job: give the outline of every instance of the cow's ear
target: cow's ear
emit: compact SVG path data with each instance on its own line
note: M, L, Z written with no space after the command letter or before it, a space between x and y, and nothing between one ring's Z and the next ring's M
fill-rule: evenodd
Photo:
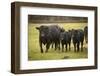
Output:
M38 27L35 28L38 30L40 30L40 28Z

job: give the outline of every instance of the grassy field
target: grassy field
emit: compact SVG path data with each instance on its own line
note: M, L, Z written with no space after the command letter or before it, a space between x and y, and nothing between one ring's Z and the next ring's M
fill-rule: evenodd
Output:
M57 59L55 60L60 59L72 59L87 58L88 56L87 45L84 41L84 47L83 52L75 53L73 48L73 44L71 42L71 50L67 52L63 52L62 54L61 50L56 50L56 51L50 47L50 50L49 48L48 53L42 53L40 52L39 41L39 31L34 28L41 25L42 24L29 24L28 27L28 60L50 60ZM86 23L62 23L60 24L59 22L59 26L64 28L65 30L74 29L84 29L84 27L88 24ZM45 50L45 46L43 46L44 52Z

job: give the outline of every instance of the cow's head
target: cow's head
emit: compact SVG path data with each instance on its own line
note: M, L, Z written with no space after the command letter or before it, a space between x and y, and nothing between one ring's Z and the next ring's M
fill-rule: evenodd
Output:
M78 30L74 29L72 29L71 32L72 38L77 36L78 32Z
M65 32L65 29L64 28L60 28L60 32Z
M60 35L60 39L62 42L65 38L65 36L66 32L61 32Z
M49 30L48 26L43 26L43 25L39 27L36 27L37 31L38 29L41 37L45 37L49 34L47 34L48 32L48 28Z

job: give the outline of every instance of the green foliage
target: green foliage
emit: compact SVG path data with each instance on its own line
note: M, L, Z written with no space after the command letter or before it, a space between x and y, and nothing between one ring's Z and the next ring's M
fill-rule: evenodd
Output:
M84 41L84 48L83 52L75 53L73 48L73 44L71 42L71 50L69 51L68 49L68 52L63 52L62 54L61 50L59 50L57 49L56 51L50 47L50 50L49 48L48 53L43 53L43 55L40 51L39 42L39 31L35 28L38 27L43 24L29 24L28 27L28 59L31 60L45 60L60 59L75 59L79 58L77 59L82 58L87 58L88 53L87 48L87 43L86 45ZM60 23L58 24L61 28L62 26L65 30L76 29L84 29L84 27L88 24L86 23ZM45 50L45 46L43 46L44 52Z

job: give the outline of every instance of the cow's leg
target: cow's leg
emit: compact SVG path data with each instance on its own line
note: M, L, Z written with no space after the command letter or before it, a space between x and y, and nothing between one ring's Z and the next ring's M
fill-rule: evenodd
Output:
M67 42L66 44L66 53L67 51Z
M41 53L43 53L42 42L38 43L40 44Z
M87 44L88 40L88 37L86 35L85 37L85 41Z
M62 44L62 52L64 52L64 44Z
M76 43L74 43L74 52L76 52Z
M83 40L81 43L81 51L83 51Z
M70 41L69 44L69 52L71 50L70 47Z
M53 49L53 44L54 44L52 41L52 47Z
M88 43L88 38L85 34L85 42Z
M58 44L58 45L60 51L60 40Z
M79 52L79 48L80 44L78 41L77 46L77 52Z
M86 35L85 37L85 41L87 44Z
M46 51L47 53L50 46L50 43L47 43L46 47Z
M86 37L86 43L88 43L88 37Z
M55 42L55 51L57 48L57 42Z

